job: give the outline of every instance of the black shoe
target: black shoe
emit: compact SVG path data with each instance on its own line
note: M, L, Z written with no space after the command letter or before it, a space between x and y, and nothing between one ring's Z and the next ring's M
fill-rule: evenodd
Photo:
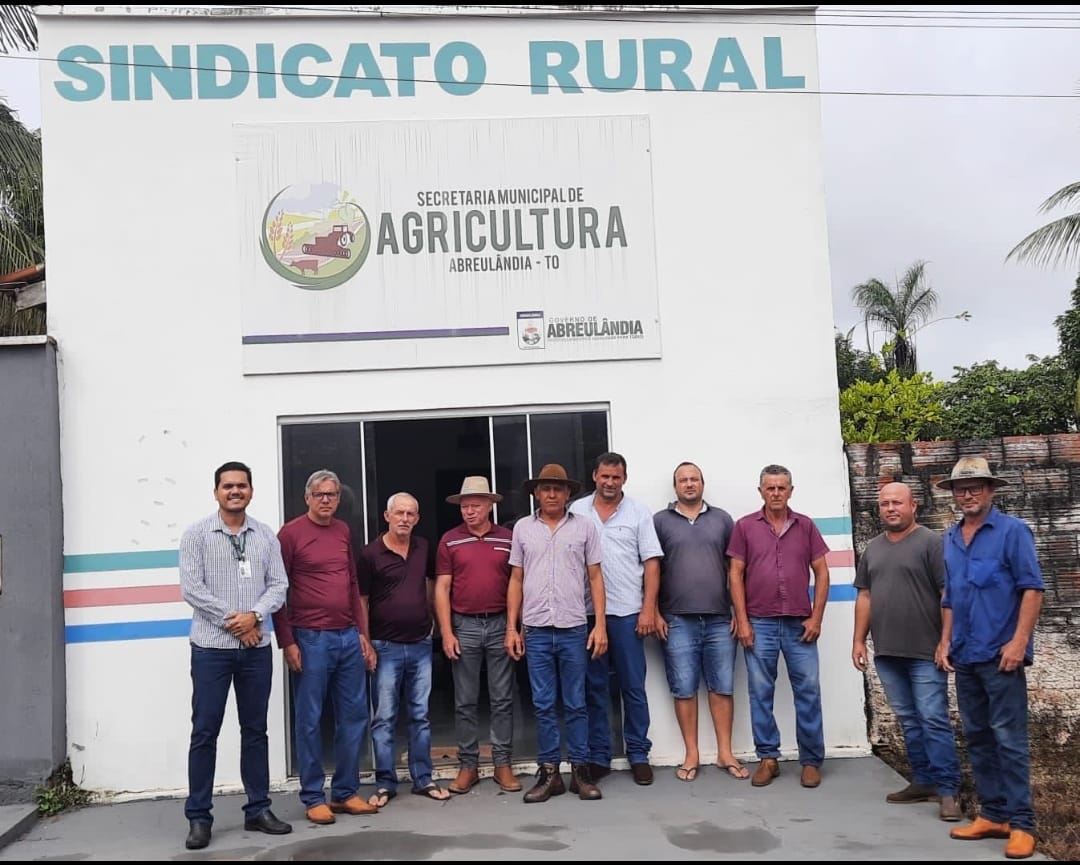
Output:
M245 819L244 828L249 831L259 831L267 834L276 835L282 835L291 833L292 829L291 825L280 820L269 810L267 810L255 817Z
M202 849L207 847L211 838L211 824L207 822L193 820L189 822L189 832L185 844L186 848L190 850Z
M588 766L593 782L598 781L607 776L612 772L610 766L596 763L589 763Z

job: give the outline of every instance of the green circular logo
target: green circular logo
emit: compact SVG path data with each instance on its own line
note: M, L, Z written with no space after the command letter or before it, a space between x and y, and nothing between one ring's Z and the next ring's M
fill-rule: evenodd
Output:
M309 290L329 289L341 285L354 276L364 264L370 252L371 238L367 215L349 192L339 185L325 182L316 184L296 184L281 190L270 201L263 215L260 237L260 249L267 264L274 272L298 288Z

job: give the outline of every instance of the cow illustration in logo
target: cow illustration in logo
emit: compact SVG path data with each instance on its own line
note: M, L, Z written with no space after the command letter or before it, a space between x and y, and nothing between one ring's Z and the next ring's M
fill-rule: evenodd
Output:
M281 190L271 200L263 215L260 238L260 248L267 265L277 274L299 288L311 290L329 289L341 285L357 273L367 260L372 242L367 215L349 192L337 184L324 182L316 184L297 184Z

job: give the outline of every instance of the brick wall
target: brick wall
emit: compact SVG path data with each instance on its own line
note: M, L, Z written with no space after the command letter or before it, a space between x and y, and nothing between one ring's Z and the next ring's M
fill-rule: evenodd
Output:
M948 475L960 455L986 456L994 472L1010 482L995 495L995 504L1002 510L1026 520L1032 528L1047 590L1035 637L1035 665L1028 670L1030 702L1033 719L1053 718L1052 735L1060 736L1080 714L1080 634L1074 626L1080 621L1080 434L1043 435L960 442L905 442L847 446L854 542L857 557L870 539L882 530L877 515L876 494L883 483L900 480L912 486L920 506L918 520L939 532L956 520L950 492L936 488L935 483ZM870 740L873 746L893 748L903 743L875 675L869 675L867 689L867 711ZM1040 734L1033 724L1032 736Z

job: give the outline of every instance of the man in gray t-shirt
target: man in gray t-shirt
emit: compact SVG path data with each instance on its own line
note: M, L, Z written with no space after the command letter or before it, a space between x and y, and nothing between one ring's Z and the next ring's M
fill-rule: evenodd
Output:
M654 525L664 553L660 567L658 636L663 640L666 674L685 748L685 758L675 772L679 781L695 781L700 760L698 744L698 691L704 678L717 742L719 768L741 781L750 774L732 752L734 665L736 646L732 625L726 551L733 529L733 520L725 510L708 505L703 498L704 483L702 471L693 463L683 462L676 467L673 478L676 500L654 516Z
M868 667L867 635L873 636L875 665L887 698L902 728L913 780L906 788L886 795L890 803L924 802L940 796L939 817L949 822L960 820L961 812L957 798L961 777L948 701L947 672L935 664L935 651L942 640L941 595L945 581L942 536L915 522L916 506L911 490L905 483L888 483L879 492L879 513L886 530L871 540L860 557L854 584L857 589L852 655L854 667L864 673Z

